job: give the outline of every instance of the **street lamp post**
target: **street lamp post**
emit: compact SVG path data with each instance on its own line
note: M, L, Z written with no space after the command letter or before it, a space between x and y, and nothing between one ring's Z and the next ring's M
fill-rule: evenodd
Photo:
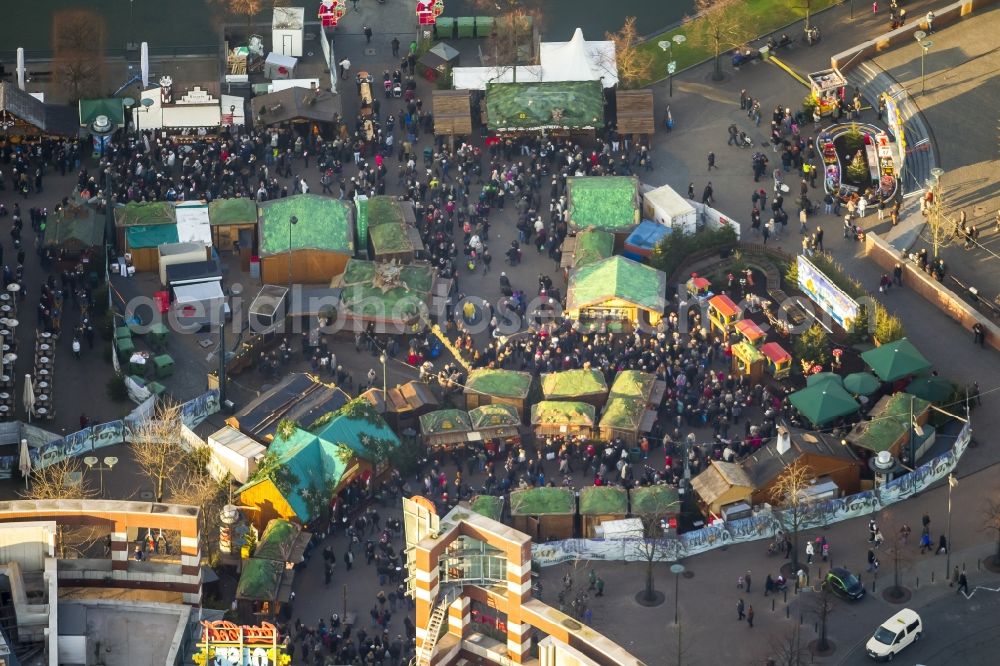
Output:
M387 355L384 351L380 355L379 359L382 365L383 385L383 395L382 397L384 404L387 399Z
M919 30L914 33L914 37L917 41L921 49L921 94L925 94L925 68L924 61L926 53L933 45L933 41L925 38L927 37L927 33L921 30Z
M289 232L288 245L288 291L289 299L291 299L292 287L292 229L299 221L296 215L292 215L289 220L289 224L288 228Z
M668 77L669 97L672 97L672 77L676 70L676 62L673 58L672 51L672 46L675 44L679 46L686 41L686 36L682 34L675 34L669 41L665 40L658 42L658 45L663 51L668 52L669 61L667 65Z
M946 575L950 575L950 555L952 550L951 531L952 501L952 490L959 482L952 472L948 476L947 532L946 563Z
M96 468L100 475L100 492L102 499L104 496L103 472L107 471L111 472L118 461L118 458L113 456L108 456L103 459L103 465ZM94 467L100 460L94 456L86 456L83 461L84 463L90 471L94 471Z
M685 570L685 566L679 563L675 563L670 566L670 571L675 574L675 625L679 624L679 577Z

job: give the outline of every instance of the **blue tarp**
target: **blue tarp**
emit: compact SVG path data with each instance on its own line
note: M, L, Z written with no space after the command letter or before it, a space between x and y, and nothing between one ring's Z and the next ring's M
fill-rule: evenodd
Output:
M625 242L625 246L627 250L647 257L659 242L666 236L673 232L671 228L649 220L643 220L640 224L627 238Z

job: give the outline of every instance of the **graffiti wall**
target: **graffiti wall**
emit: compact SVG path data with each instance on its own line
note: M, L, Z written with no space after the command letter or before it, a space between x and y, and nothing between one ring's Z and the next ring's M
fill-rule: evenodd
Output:
M843 498L810 503L799 510L799 529L807 530L866 515L911 497L944 478L954 470L971 440L971 427L966 423L951 450L932 459L910 473L897 478L876 490L863 492ZM723 546L773 537L783 527L782 512L765 509L750 517L718 524L682 534L676 539L662 539L656 551L657 561L674 561ZM580 559L627 561L646 561L648 551L642 540L630 539L609 540L595 539L570 539L533 545L532 558L542 567Z
M42 468L69 458L87 455L102 448L127 442L136 424L152 414L152 402L143 402L124 419L91 426L60 438L37 427L11 422L15 426L20 426L20 438L28 439L33 468ZM211 415L219 411L220 406L218 390L211 390L181 405L181 417L185 427L194 428ZM0 456L0 479L11 478L18 465L18 455Z

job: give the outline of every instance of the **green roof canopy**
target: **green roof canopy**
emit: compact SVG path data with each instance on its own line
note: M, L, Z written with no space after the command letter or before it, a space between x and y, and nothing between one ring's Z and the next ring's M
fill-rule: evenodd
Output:
M104 239L104 216L98 218L95 208L81 200L73 200L61 209L49 223L45 237L45 245L51 247L57 247L74 251L95 247L101 247Z
M633 176L591 176L589 177L569 177L568 182L571 227L582 230L594 229L612 232L629 230L639 224L638 201L637 193L639 180Z
M119 205L115 208L114 215L116 226L121 227L164 225L176 225L176 217L174 205L170 202L160 201L152 202L132 202L123 206Z
M289 248L289 237L290 217L295 216L299 221L291 230L292 250L311 249L348 254L354 253L353 222L350 204L334 199L311 194L301 194L262 203L259 207L260 235L260 250L263 257L287 252Z
M842 387L836 383L830 381L811 386L791 394L788 399L806 418L816 426L821 426L843 416L856 412L859 406L852 396Z
M473 512L497 521L501 519L504 503L504 499L502 496L476 495L469 504Z
M402 266L399 278L399 286L385 290L375 285L376 263L357 259L349 259L344 272L339 278L339 284L342 288L340 306L356 316L379 317L393 321L409 321L416 317L427 304L427 300L434 283L435 273L434 269L428 266L414 264Z
M633 398L612 396L605 405L599 424L602 428L606 427L624 430L634 430L638 428L646 408L646 398Z
M843 380L843 385L846 390L853 394L860 395L869 395L877 391L881 383L875 376L867 372L857 372L846 375Z
M955 387L953 383L945 379L938 377L920 377L911 381L906 387L906 392L928 401L933 402L943 402L953 395L955 391Z
M121 98L102 98L100 99L93 99L79 100L78 104L80 124L82 126L90 125L98 116L103 115L107 117L111 123L121 126L125 124L124 100Z
M573 260L573 267L576 268L605 259L613 255L614 241L614 235L608 232L597 230L584 230L577 234Z
M283 562L289 561L289 556L297 538L301 532L301 528L287 520L273 519L268 524L264 532L261 536L255 551L252 557Z
M149 226L131 226L126 228L126 241L128 249L155 248L162 244L179 242L179 238L176 225L168 225L164 224Z
M209 203L209 223L213 226L240 225L251 225L257 223L257 209L256 202L251 198L240 197L240 198L215 199Z
M607 393L608 388L603 373L596 369L576 369L572 370L542 374L541 379L541 388L543 396L548 400Z
M376 463L383 462L391 451L399 447L401 443L398 437L371 403L359 396L347 403L333 413L329 421L315 429L315 434L324 440L346 446L360 458Z
M572 489L557 487L540 487L512 491L510 495L511 509L511 515L575 514L575 495Z
M876 453L887 450L909 430L911 409L914 415L920 414L928 408L929 402L905 392L898 392L889 397L884 406L878 413L872 412L872 419L858 424L850 435L850 442L856 446L870 450Z
M568 401L540 401L531 406L531 421L532 425L583 426L593 427L596 415L596 410L594 406L588 403Z
M612 299L621 299L647 310L662 313L666 305L666 275L661 271L620 256L615 256L573 270L569 279L567 299L567 310L576 310L599 304Z
M466 393L473 392L495 397L506 398L523 399L527 397L532 383L532 374L514 371L482 368L473 370L469 375L466 381L465 388Z
M821 385L826 383L831 382L839 386L843 386L843 380L840 375L832 372L821 372L807 376L807 386Z
M628 495L624 488L612 486L587 486L581 489L579 499L579 514L584 515L598 515L615 514L626 515L628 511Z
M549 128L563 128L586 129L601 127L604 121L604 99L601 81L572 82L495 83L487 85L486 102L489 129L502 131L519 130L537 130Z
M277 599L286 562L255 558L251 558L243 562L243 568L236 591L236 598L242 600L265 601L273 601Z
M500 403L479 406L469 411L468 415L474 430L503 427L519 427L521 422L516 409L511 405Z
M909 375L918 373L931 367L931 364L906 337L899 340L885 344L865 352L861 354L862 359L882 381L894 381Z
M638 486L630 490L631 513L638 515L655 515L676 514L680 512L680 502L679 495L676 489L665 485L653 485L649 486Z
M647 401L652 393L656 379L653 374L631 369L626 369L621 371L616 375L610 391L611 395L615 397L641 398Z
M468 414L464 411L456 409L443 409L424 414L419 417L421 432L426 435L455 432L470 432L473 428Z
M403 253L412 252L416 249L408 234L408 225L401 222L391 222L369 226L369 233L374 251L376 255Z

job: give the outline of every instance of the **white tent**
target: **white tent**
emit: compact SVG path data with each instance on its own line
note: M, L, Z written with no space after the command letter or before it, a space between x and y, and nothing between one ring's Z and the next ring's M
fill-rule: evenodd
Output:
M177 224L178 242L183 243L200 243L206 246L212 246L212 238L209 220L208 205L197 201L177 203L175 210Z
M618 82L615 47L612 41L585 41L581 28L577 28L571 40L567 42L540 42L540 57L543 81L572 81L601 80L605 88L614 87Z
M510 83L514 81L514 67L455 67L453 71L453 87L457 90L485 90L488 83ZM516 82L533 83L542 81L542 66L517 66Z
M658 223L681 231L686 234L695 234L697 223L697 212L691 201L681 196L667 184L644 193L643 197L642 210L643 217L654 221Z

